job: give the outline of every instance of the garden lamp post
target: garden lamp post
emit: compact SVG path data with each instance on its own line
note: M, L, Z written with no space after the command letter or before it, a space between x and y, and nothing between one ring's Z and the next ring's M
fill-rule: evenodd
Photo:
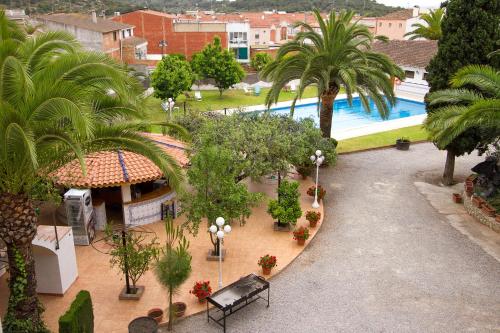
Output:
M162 59L163 57L165 52L164 51L165 47L169 46L168 45L167 41L163 40L160 40L158 46L161 48L162 52Z
M173 107L175 104L175 103L172 98L169 97L168 100L169 117L171 120L172 116L172 113Z
M319 166L323 163L324 159L324 157L322 154L321 150L316 150L315 155L310 156L311 161L316 165L316 178L315 195L314 202L312 205L313 208L319 208L318 197L318 184Z
M219 284L218 282L219 289L222 289L223 284L222 277L222 241L225 235L231 232L231 227L228 225L224 225L225 221L223 217L218 217L216 220L216 225L211 225L209 229L209 231L213 234L217 236L218 247L219 253Z

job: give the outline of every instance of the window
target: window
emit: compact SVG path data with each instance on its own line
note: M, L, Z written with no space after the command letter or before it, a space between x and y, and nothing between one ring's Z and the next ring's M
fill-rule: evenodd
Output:
M427 80L428 74L427 72L424 72L423 77L424 80Z
M389 23L389 28L393 27L392 26L392 23Z
M379 22L379 27L382 27L382 22Z
M402 28L402 23L399 23L399 28Z
M406 78L413 79L415 75L415 72L413 71L405 70L405 74Z
M259 39L260 37L258 33L256 34L255 35L255 39Z
M116 41L117 39L117 32L115 31L113 31L113 40Z

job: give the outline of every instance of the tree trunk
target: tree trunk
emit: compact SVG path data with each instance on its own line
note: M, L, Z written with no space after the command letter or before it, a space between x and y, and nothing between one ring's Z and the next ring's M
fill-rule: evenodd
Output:
M168 312L169 312L168 316L169 320L168 322L168 326L167 330L170 331L172 331L173 325L173 318L174 310L172 307L172 298L173 292L173 288L169 290L169 303Z
M27 198L21 195L14 195L7 193L2 193L0 196L0 238L6 243L9 260L9 284L10 294L7 312L5 319L4 326L13 331L20 328L20 325L29 325L29 332L40 332L44 330L44 325L41 316L42 309L38 300L36 290L36 285L35 266L32 246L31 242L36 234L37 223L37 218L31 201ZM26 330L26 326L20 330Z
M323 137L331 138L331 130L333 113L334 101L340 89L336 86L331 86L330 88L322 93L320 97L321 101L320 118L320 128L322 132Z
M453 150L447 150L447 154L445 166L443 176L443 180L442 180L444 185L449 186L454 184L453 175L454 177L455 158L455 154Z

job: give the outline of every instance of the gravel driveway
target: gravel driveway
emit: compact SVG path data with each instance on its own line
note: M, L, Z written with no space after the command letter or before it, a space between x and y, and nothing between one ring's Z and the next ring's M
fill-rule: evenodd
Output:
M445 155L430 144L413 145L408 153L389 149L341 156L336 167L322 170L319 181L327 188L326 219L321 231L302 255L283 272L271 281L271 306L268 310L263 303L256 302L228 319L228 332L463 332L467 331L488 332L500 332L500 263L484 252L481 248L450 226L416 189L413 182L417 180L434 181L442 171ZM206 317L202 314L177 322L175 332L223 332L214 324L206 324ZM457 159L457 179L464 178L471 166L481 160L476 155Z

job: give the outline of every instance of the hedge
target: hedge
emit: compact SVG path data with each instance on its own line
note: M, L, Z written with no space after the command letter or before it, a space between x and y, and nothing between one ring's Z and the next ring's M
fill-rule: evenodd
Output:
M75 299L72 303L68 311L64 315L59 318L59 333L94 333L94 318L91 297L89 291L82 290L77 295Z

